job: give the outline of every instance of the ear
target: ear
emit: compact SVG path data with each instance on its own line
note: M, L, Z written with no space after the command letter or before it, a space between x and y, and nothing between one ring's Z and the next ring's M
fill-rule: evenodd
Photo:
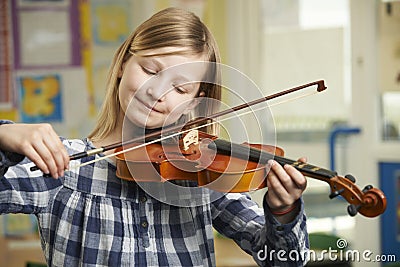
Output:
M201 99L200 98L205 96L205 95L204 91L201 91L198 95L198 96L191 100L191 101L186 108L184 112L185 115L189 113L195 108L196 108L201 101Z

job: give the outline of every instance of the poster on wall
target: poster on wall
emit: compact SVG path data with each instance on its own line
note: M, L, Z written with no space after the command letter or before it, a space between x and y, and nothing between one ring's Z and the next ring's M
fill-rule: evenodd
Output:
M63 120L62 95L60 75L56 74L47 74L45 75L40 75L24 76L18 77L17 82L19 91L20 115L20 121L27 123L50 122L60 122Z
M119 0L117 1L93 1L91 6L92 14L92 22L93 40L96 45L118 45L124 41L130 33L131 29L130 19L131 13L130 1L124 0Z
M16 0L11 2L11 9L13 30L14 64L15 70L32 69L37 69L55 67L63 67L80 66L81 62L79 31L79 18L78 1L65 0L53 1Z
M0 9L0 109L5 108L10 109L12 106L13 95L12 90L12 72L13 68L12 63L12 58L11 56L13 51L12 48L11 37L12 39L10 21L9 2L5 1Z
M70 68L55 68L51 73L47 70L27 70L17 71L15 81L19 106L19 121L26 123L50 123L58 135L70 138L79 138L87 135L93 127L95 117L89 115L89 97L86 85L87 85L85 71L83 67L72 67Z
M43 6L59 6L64 7L69 5L70 0L18 0L18 6L21 7Z
M72 65L72 60L71 33L70 28L69 15L66 11L34 10L36 11L29 10L27 11L20 11L19 32L20 45L18 51L22 67L41 67L59 65Z

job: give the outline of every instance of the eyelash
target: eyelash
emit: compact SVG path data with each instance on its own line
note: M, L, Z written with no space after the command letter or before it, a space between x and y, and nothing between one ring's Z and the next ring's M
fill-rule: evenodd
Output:
M184 94L187 92L185 90L180 87L173 85L174 89L180 94Z
M157 75L158 72L156 71L152 71L143 67L141 67L143 71L144 72L149 75Z
M144 67L141 67L143 71L144 72L148 75L156 75L159 73L156 71L152 71ZM174 89L180 94L184 94L186 91L183 89L177 86L173 85Z

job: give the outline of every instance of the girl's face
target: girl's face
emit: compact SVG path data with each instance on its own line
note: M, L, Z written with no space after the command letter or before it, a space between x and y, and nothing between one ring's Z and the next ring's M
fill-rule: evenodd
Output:
M204 91L199 93L199 87L207 69L207 65L204 61L204 55L177 55L155 56L148 56L143 52L131 56L123 65L120 77L119 93L120 105L126 116L131 122L140 127L155 128L174 123L180 118L182 114L186 114L198 104L195 97L204 95ZM176 47L168 47L164 48L151 50L151 54L158 54L178 51Z

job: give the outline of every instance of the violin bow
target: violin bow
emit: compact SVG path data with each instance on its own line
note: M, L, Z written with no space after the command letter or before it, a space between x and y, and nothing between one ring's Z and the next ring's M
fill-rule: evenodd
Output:
M201 117L190 121L184 124L171 126L160 130L149 133L144 136L132 139L127 141L119 142L105 146L77 153L70 156L69 160L75 160L105 152L114 149L132 144L141 142L147 139L151 139L159 137L163 134L171 134L157 139L134 147L130 147L129 149L120 151L116 153L105 156L98 159L81 164L75 167L87 165L96 161L111 157L149 144L158 142L181 134L188 131L204 127L204 123L210 120L212 121L209 125L216 123L213 120L217 118L261 103L286 95L313 86L317 86L317 92L321 92L327 89L324 80L317 80L309 83L288 89L245 103L217 112L206 117ZM29 170L36 171L40 169L36 166L32 166ZM201 125L187 130L181 130L185 127L186 128L196 125ZM237 115L241 116L242 114Z

